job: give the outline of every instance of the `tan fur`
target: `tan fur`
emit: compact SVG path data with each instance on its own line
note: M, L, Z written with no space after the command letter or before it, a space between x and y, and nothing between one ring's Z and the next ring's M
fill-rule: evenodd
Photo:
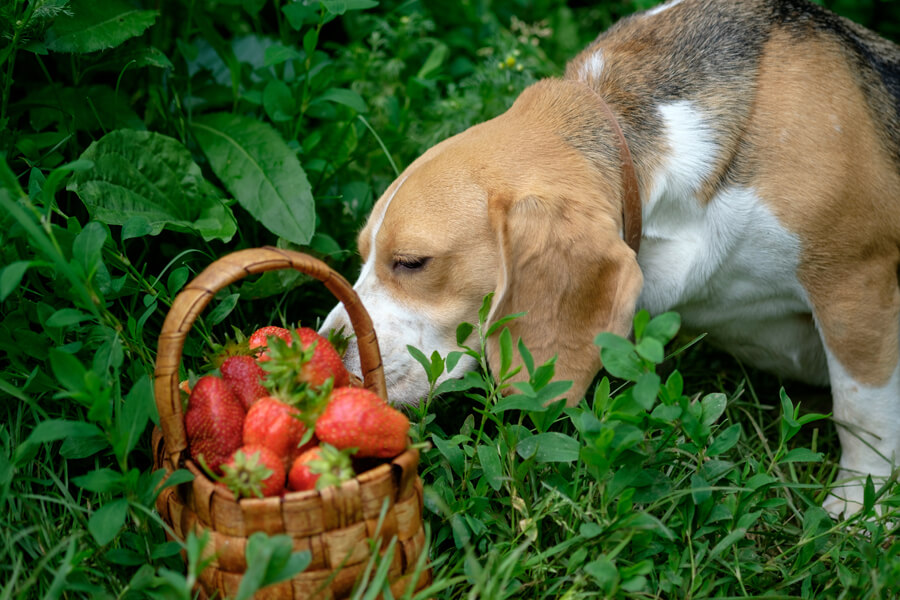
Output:
M900 238L900 208L897 201L900 179L881 143L865 101L839 47L824 41L800 53L788 35L776 34L768 44L761 64L757 95L748 135L756 155L766 159L756 161L753 182L783 224L804 239L799 277L808 293L827 344L856 380L876 387L884 384L897 366L900 316L900 293L897 285L898 251L897 242Z
M576 381L569 397L577 402L601 365L597 351L586 352L598 331L611 331L627 335L642 280L634 255L620 238L621 218L619 178L600 174L615 173L616 164L598 154L594 163L560 139L560 135L603 126L602 117L583 112L581 107L592 100L589 90L572 83L544 82L527 91L509 112L433 147L401 175L399 190L389 189L383 198L393 198L376 237L379 279L392 296L447 321L472 320L471 310L488 292L496 292L492 316L528 312L509 326L515 339L522 338L539 364L558 354L557 377ZM412 276L392 266L396 257L431 257L428 267ZM372 220L358 237L363 258L369 257ZM489 362L497 364L497 347L493 339L489 347ZM571 118L580 114L587 124ZM384 210L382 201L372 214ZM534 119L536 111L548 117Z

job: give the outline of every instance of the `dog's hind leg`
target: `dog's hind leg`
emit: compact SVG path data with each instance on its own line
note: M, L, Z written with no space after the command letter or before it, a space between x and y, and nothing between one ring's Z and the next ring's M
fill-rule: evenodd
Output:
M835 277L828 277L829 283L811 294L821 335L825 344L833 399L833 413L842 449L839 476L823 507L834 517L848 516L862 508L866 477L871 474L877 488L886 481L900 462L900 291L897 286L895 259L870 259Z

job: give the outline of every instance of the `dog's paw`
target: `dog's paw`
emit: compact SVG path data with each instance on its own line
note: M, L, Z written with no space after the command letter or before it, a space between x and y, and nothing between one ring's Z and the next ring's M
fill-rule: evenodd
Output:
M863 508L863 487L859 485L850 484L835 490L827 496L822 506L825 511L836 521L849 518Z
M865 479L856 476L850 475L845 471L841 470L822 506L834 520L847 519L864 509L865 487ZM885 484L887 477L872 477L876 490ZM877 515L883 515L883 507L876 504L874 508Z

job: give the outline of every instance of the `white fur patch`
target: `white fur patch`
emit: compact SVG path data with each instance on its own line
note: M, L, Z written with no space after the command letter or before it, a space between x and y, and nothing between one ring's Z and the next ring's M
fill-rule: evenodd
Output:
M579 79L586 81L599 78L605 66L605 62L602 51L598 49L592 52L588 58L583 62L579 70Z
M648 10L645 14L648 16L653 16L659 14L676 6L681 3L682 0L672 0Z
M798 379L827 383L825 360L820 339L811 318L809 301L796 276L801 244L797 236L783 227L754 189L739 187L725 188L704 206L696 197L700 186L709 175L718 151L712 131L704 117L686 101L660 107L669 151L653 181L644 210L644 235L638 259L644 275L644 286L638 304L654 314L668 310L680 311L687 330L717 332L713 341L755 366Z
M405 181L405 177L386 201L382 213L369 217L373 219L369 255L361 270L358 280L353 286L373 321L383 360L385 379L391 395L389 399L396 404L415 404L428 393L429 385L423 369L408 352L407 344L414 346L429 356L436 350L444 357L451 351L458 349L455 340L455 328L450 332L439 331L435 326L438 321L437 316L430 314L421 307L402 304L390 295L378 277L375 267L378 261L376 239L390 205ZM344 328L346 333L352 330L348 315L342 304L338 304L328 315L320 329L323 334L333 329ZM344 363L350 371L360 375L361 370L358 349L351 342L344 357ZM440 381L453 377L461 377L464 373L478 367L473 358L467 356L462 358L452 372L441 377Z
M822 505L834 518L843 513L847 516L863 505L865 476L872 474L877 488L900 462L900 365L895 370L887 383L880 387L867 386L856 382L831 352L826 350L831 381L833 401L833 416L836 423L841 444L841 468L836 481L836 487Z
M847 475L890 475L892 461L895 465L900 459L900 366L896 369L886 384L880 388L857 383L830 351L826 350L834 402L833 413L838 427L842 450L841 466Z

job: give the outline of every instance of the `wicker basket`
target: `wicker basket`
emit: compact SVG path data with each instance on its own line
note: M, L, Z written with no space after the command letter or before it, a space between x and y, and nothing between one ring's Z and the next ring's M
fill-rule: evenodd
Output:
M393 536L398 537L389 571L394 595L402 594L411 585L420 590L430 582L430 570L415 571L425 542L422 515L422 485L417 473L418 451L409 449L389 463L380 464L344 484L319 491L290 492L281 497L237 500L228 489L211 481L189 457L179 387L179 368L184 341L195 319L219 290L251 274L280 269L295 269L319 279L345 306L356 334L364 379L356 382L387 398L380 353L371 320L349 282L322 262L302 253L268 247L235 252L215 261L178 294L166 318L160 335L155 375L155 396L162 431L153 432L155 464L171 472L179 466L194 473L194 481L165 489L157 501L157 510L181 540L190 531L211 533L207 550L214 559L199 577L203 594L234 596L247 566L245 556L247 538L254 532L291 535L295 550L309 550L313 561L305 571L287 582L265 588L256 597L294 599L347 598L370 558L372 546L382 553ZM389 507L381 522L378 544L370 544L376 533L385 498Z

